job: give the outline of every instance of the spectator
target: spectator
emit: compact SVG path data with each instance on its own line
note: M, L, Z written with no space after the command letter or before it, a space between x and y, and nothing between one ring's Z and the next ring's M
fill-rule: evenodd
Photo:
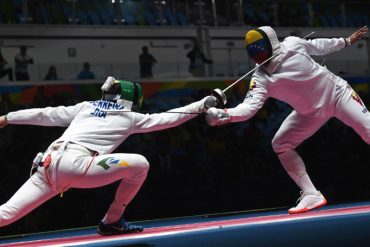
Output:
M139 57L140 67L140 77L143 78L153 78L152 67L158 61L148 52L148 48L147 46L143 46L142 49L142 55L141 53Z
M14 110L15 107L11 99L9 94L7 93L3 93L1 94L0 107L0 114L5 114L7 112Z
M13 81L13 72L11 68L6 68L4 67L8 64L7 62L2 55L1 50L0 52L0 78L2 78L7 75L8 75L8 79L9 81Z
M44 79L45 80L58 80L57 75L56 67L52 65L53 66L50 66L46 75Z
M26 53L27 53L27 47L25 46L21 46L20 48L20 52L19 54L15 56L15 74L16 80L21 80L26 81L30 79L29 77L28 70L27 71L28 64L32 64L34 63L33 58L29 57Z
M90 64L89 62L85 62L83 65L83 67L82 71L79 72L77 79L83 80L86 79L95 79L95 74L91 71L90 70Z
M31 106L35 108L46 107L52 103L50 99L46 96L46 90L44 86L38 86L37 89L35 96L31 105Z
M187 56L190 60L189 68L189 72L195 77L201 77L205 76L205 64L211 64L214 62L213 61L206 58L204 54L204 53L199 50L199 46L196 44L195 44L190 52L187 53Z

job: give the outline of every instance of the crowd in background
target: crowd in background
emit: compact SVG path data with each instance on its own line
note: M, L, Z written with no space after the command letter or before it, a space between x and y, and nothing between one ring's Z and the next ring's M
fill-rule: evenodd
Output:
M13 68L9 64L7 60L3 56L0 49L0 79L7 76L8 81L13 81L15 76L15 81L30 81L30 76L28 70L28 65L34 65L34 59L28 55L27 50L27 46L20 46L20 51L14 58L14 76L13 75ZM84 62L81 70L76 76L76 80L90 80L95 79L95 73L91 70L91 66L89 62ZM55 65L51 65L48 70L43 79L44 80L59 80L57 69Z
M196 77L206 77L206 64L213 64L212 60L206 58L203 52L199 48L195 41L192 48L187 54L187 58L189 59L189 64L188 71L191 76ZM14 61L15 81L30 81L31 79L28 70L28 65L34 65L34 59L27 54L27 46L20 46L20 52L15 56ZM142 46L142 52L138 55L139 67L139 74L140 78L153 78L153 66L158 63L157 59L149 52L148 46ZM0 78L7 77L8 81L14 81L13 69L8 62L3 56L0 49ZM91 80L96 79L95 73L91 68L91 64L88 62L83 62L82 68L76 76L76 80ZM57 69L55 65L51 65L42 79L46 81L59 80Z
M1 0L0 5L0 23L25 24L23 23L42 24L113 25L147 25L154 26L158 25L177 26L197 26L201 24L211 26L260 25L291 26L351 27L358 27L369 24L369 20L367 12L368 6L368 1L362 0L355 1L337 0L322 1L318 0L283 0L279 1L265 0L189 0L185 1L171 0L127 0L123 1L99 0L76 0L72 1L66 0L35 0L31 1L17 0Z
M162 131L130 136L115 152L138 153L144 155L150 163L151 167L146 182L126 211L126 217L129 221L244 210L280 207L286 208L294 204L299 191L283 169L271 147L271 140L281 123L291 110L289 106L278 101L270 99L254 118L248 121L216 128L207 126L202 115L178 127ZM298 151L306 162L307 168L318 188L324 193L330 204L353 201L369 200L370 194L368 154L369 148L354 131L333 119L299 147ZM96 225L102 217L113 198L117 184L115 183L98 189L71 190L49 201L24 218L9 226L0 229L0 235L4 235ZM64 128L56 127L24 126L10 125L0 131L0 153L1 157L0 202L6 202L29 176L32 161L37 152L45 150L49 144L63 134ZM50 98L45 95L44 87L40 87L32 105L27 106L15 105L5 93L1 98L1 115L11 111L24 108L66 105L71 105L84 100L93 100L80 96L61 94ZM199 90L187 96L150 97L144 100L143 112L158 112L168 110L197 100L210 93L208 90ZM234 106L242 101L244 97L235 90L229 97L228 107ZM360 95L366 104L370 103L369 94Z

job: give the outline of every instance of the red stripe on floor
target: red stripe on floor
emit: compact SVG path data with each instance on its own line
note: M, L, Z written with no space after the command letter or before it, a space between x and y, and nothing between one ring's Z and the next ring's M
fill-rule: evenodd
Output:
M147 228L143 231L144 232L124 235L108 236L101 236L97 234L77 236L58 238L37 240L20 242L3 244L0 244L0 247L7 246L7 247L20 246L34 247L37 246L55 246L67 244L72 245L101 242L106 242L118 240L124 240L146 238L157 236L163 236L182 233L206 230L229 227L233 227L260 224L268 224L287 221L321 218L322 217L330 217L366 213L370 213L370 205L365 206L361 206L345 208L330 209L292 215L286 214L259 216L235 219L219 220L197 223L193 223L170 226Z

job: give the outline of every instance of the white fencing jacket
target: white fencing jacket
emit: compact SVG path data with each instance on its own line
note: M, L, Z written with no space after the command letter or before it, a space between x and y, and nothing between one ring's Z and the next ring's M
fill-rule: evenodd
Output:
M64 142L71 142L79 144L91 150L96 151L100 154L106 154L110 153L120 145L130 134L147 132L160 130L174 127L183 123L190 119L194 118L198 114L184 114L189 113L201 112L204 104L204 99L185 106L160 113L152 114L143 114L125 110L122 105L107 101L102 100L87 102L82 102L72 106L64 106L28 109L7 113L7 120L9 124L23 124L49 126L57 126L68 127L60 138L53 142L50 146L55 143ZM169 112L181 112L179 113L167 113Z
M281 53L269 63L266 67L262 66L256 70L251 79L249 90L244 101L236 107L227 110L232 122L245 121L252 117L263 105L266 99L270 97L280 100L288 104L299 113L306 114L323 107L327 107L335 98L336 89L348 83L313 60L310 55L325 55L339 50L345 47L345 42L343 38L336 38L328 39L322 38L318 39L308 40L296 37L287 37L284 41L280 43L281 49Z

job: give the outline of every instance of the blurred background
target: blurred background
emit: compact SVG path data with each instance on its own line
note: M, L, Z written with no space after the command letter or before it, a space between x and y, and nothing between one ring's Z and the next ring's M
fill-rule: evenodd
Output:
M369 24L369 1L264 0L64 0L0 0L0 70L1 114L25 108L66 105L71 105L84 100L93 100L101 98L100 87L107 76L143 83L145 100L141 113L151 113L164 111L187 104L208 95L215 88L224 88L255 67L245 52L244 34L249 30L262 25L273 26L281 40L290 35L303 37L312 32L311 38L346 37L361 27ZM138 153L146 156L151 165L147 181L125 213L126 220L134 221L265 208L287 208L294 205L300 191L284 171L271 147L271 141L281 123L291 110L290 106L270 98L254 118L246 122L230 124L221 128L208 128L202 115L174 129L131 136L114 152ZM354 131L335 119L331 119L312 137L303 143L298 149L314 182L331 204L366 200L370 198L369 170L369 148ZM100 221L113 198L117 183L105 187L87 190L71 190L65 193L63 198L55 197L16 223L0 229L0 236L96 225ZM63 133L64 128L10 125L0 131L0 203L5 203L28 178L33 158ZM345 79L356 89L366 105L370 105L369 39L363 39L348 48L323 57L314 57L317 61ZM249 77L227 92L229 108L243 101L249 85Z

